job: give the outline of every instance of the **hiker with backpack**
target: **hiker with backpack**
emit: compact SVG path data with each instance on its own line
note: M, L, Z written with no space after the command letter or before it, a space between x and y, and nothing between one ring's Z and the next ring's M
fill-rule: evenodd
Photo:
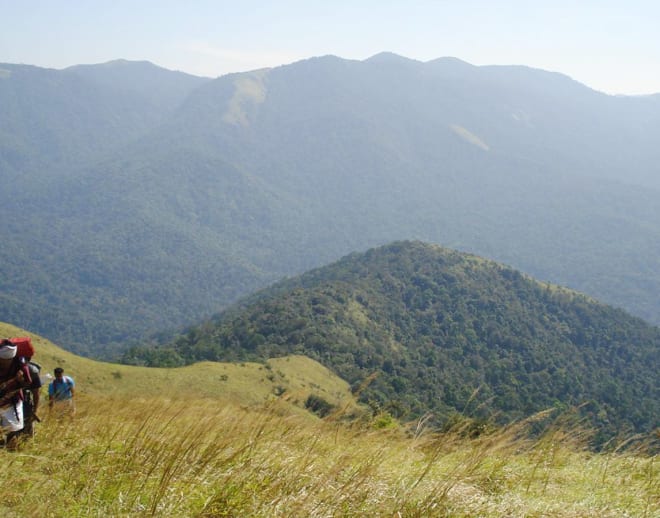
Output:
M8 339L1 339L0 344L0 428L5 435L5 446L10 449L16 449L18 432L24 428L22 397L22 389L31 384L31 377L24 358L17 355L17 346Z
M69 376L65 376L63 368L58 367L54 369L55 379L50 383L48 388L49 398L49 410L55 409L58 417L68 414L72 417L75 413L75 405L74 401L75 389L75 381Z

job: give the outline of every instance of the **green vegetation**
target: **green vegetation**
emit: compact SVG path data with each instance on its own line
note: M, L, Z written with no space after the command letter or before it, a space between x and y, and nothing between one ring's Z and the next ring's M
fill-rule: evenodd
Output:
M640 446L641 437L658 428L660 330L575 292L536 282L510 267L421 243L400 242L351 257L276 285L171 340L169 330L202 319L272 281L392 240L414 238L477 252L537 277L573 287L659 324L660 238L657 173L660 106L656 98L617 98L601 95L558 75L520 68L473 67L450 59L423 64L383 54L361 63L326 57L252 74L235 74L211 81L162 70L147 63L118 62L58 71L4 63L0 68L0 176L4 195L0 240L0 318L56 339L68 352L34 335L38 361L47 373L59 365L78 380L79 410L73 427L44 414L37 437L18 452L1 451L4 516L567 516L658 516L657 442ZM151 346L130 348L123 359L140 366L95 362L69 351L114 358L152 331L161 333ZM24 335L24 330L0 323L0 336ZM586 451L595 444L608 454Z
M533 280L508 267L470 255L416 242L401 242L344 258L336 263L275 285L157 349L134 348L125 355L126 362L156 365L159 355L166 354L183 362L260 360L290 354L304 354L327 366L352 385L364 403L406 420L433 411L436 423L445 423L455 412L501 423L517 420L549 408L564 409L579 406L598 432L593 442L601 445L616 434L648 433L657 428L660 402L657 379L660 347L660 330L617 310L598 303L578 293ZM363 388L359 388L368 377L371 381Z
M107 364L71 355L37 336L38 358L49 366L62 361L78 381L78 409L74 422L59 421L45 413L34 438L15 452L0 451L0 482L3 488L0 511L3 516L77 517L100 516L260 517L319 516L483 517L487 518L535 516L612 518L622 516L650 518L660 513L658 460L638 448L598 455L584 450L583 430L565 428L558 420L534 441L527 439L526 429L545 417L541 415L505 428L492 428L474 436L468 423L459 422L444 433L430 431L424 418L405 428L383 415L347 418L344 404L321 420L291 404L291 395L251 399L261 388L265 365L204 365L204 375L195 375L197 366L169 370L164 380L160 370ZM241 371L249 371L252 382L235 394L228 394L213 378L227 371L230 379ZM310 362L285 371L290 358L271 365L271 373L283 372L287 378L315 371ZM0 335L25 335L25 331L0 323ZM323 385L326 374L306 383Z
M115 358L146 334L197 322L271 282L334 261L346 254L402 239L417 239L479 254L506 263L537 278L571 287L658 324L660 281L660 208L658 204L660 105L655 98L621 98L602 95L559 75L517 67L475 67L453 60L419 63L389 55L361 62L325 57L263 71L204 80L160 69L147 63L116 62L57 71L18 65L1 65L0 84L0 179L4 193L0 243L0 318L40 332L73 350L90 356Z

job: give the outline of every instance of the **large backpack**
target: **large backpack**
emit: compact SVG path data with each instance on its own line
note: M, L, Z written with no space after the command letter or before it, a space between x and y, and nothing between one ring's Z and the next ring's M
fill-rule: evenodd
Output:
M30 337L17 337L8 339L17 349L15 357L16 367L16 371L23 371L23 382L19 383L15 377L7 381L0 384L0 403L5 404L10 401L16 404L23 399L23 388L27 388L32 383L30 370L28 364L35 352Z
M35 350L32 344L30 336L26 336L22 337L9 338L10 342L17 347L16 357L25 358L27 362L34 356Z

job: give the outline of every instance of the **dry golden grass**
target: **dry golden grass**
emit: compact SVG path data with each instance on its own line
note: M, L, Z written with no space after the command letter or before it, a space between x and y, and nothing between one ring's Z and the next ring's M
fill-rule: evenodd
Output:
M191 396L180 399L107 397L85 397L80 399L78 413L73 421L58 421L46 415L36 437L17 452L0 452L4 493L0 506L1 516L207 516L289 516L526 517L655 517L660 512L658 466L655 458L632 454L594 454L576 449L575 438L557 430L532 444L520 438L520 426L468 440L459 430L441 435L422 432L415 436L398 429L375 430L366 423L349 424L333 416L323 421L309 419L292 413L289 405L277 400L251 408Z

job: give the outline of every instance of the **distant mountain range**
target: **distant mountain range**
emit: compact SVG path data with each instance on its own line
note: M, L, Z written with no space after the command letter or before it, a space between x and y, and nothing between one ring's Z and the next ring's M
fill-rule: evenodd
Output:
M408 419L432 412L437 422L445 422L457 413L504 422L522 418L550 408L565 409L578 407L598 431L597 443L618 434L649 433L660 425L660 386L656 375L660 359L660 329L575 292L532 280L511 268L467 254L417 242L399 242L358 254L352 254L337 262L277 284L158 347L129 350L126 361L156 366L184 364L203 360L226 361L265 360L294 353L316 359L348 381L366 404Z
M111 356L148 332L196 322L272 281L334 261L345 254L400 239L419 239L493 258L545 280L574 288L660 324L660 96L614 97L598 93L562 75L524 67L477 67L450 57L424 63L384 53L360 62L330 56L315 58L280 67L207 79L161 69L151 64L121 61L56 70L0 63L0 180L4 192L0 241L0 319L38 332L80 353Z

